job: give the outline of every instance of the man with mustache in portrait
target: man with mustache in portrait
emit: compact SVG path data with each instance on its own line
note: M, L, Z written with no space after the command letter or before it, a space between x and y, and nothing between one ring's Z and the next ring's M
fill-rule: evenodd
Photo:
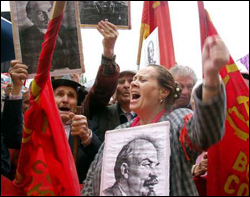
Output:
M107 189L103 192L104 196L157 196L154 190L154 186L158 184L156 172L156 168L159 164L158 159L158 155L157 150L153 143L147 140L148 139L140 138L133 140L123 147L118 156L116 162L114 170L116 182L113 186Z

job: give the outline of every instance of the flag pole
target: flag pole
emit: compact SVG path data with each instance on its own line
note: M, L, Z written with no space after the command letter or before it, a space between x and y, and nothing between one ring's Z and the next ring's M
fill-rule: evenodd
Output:
M67 1L55 1L54 4L52 14L51 20L61 15L65 10ZM78 148L79 142L78 144L79 138L78 136L74 136L73 141L73 155L75 162L76 167L77 167L78 155ZM81 114L81 109L78 105L76 114Z
M138 71L140 67L140 62L142 49L143 41L144 30L145 24L142 23L141 25L140 36L138 50L138 54L137 59Z
M61 15L65 10L67 1L54 1L53 7L51 20Z

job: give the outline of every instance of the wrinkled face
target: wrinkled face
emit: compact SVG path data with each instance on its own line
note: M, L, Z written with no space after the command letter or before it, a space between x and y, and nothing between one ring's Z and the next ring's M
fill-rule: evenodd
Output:
M61 118L64 123L68 121L69 119L69 113L71 112L75 113L76 108L77 104L77 93L73 88L65 86L61 86L54 90L54 95L56 103L58 107Z
M136 196L149 196L153 194L155 195L154 187L157 183L158 185L157 174L157 167L159 164L157 156L157 151L154 146L150 143L145 143L139 146L141 147L137 149L134 154L134 161L129 167L128 173L129 173L128 183L130 192L131 195Z
M133 80L133 75L129 74L126 74L119 78L118 83L117 89L116 92L116 98L119 104L120 103L122 105L130 102L130 87L131 83Z
M182 89L182 92L179 99L177 100L176 101L175 106L178 108L185 108L189 106L191 97L192 90L194 85L193 82L192 78L188 76L174 76L175 80L178 82Z
M28 16L30 20L34 23L34 25L38 27L38 28L47 29L48 24L51 14L52 9L52 5L47 1L37 1L35 5L34 6L34 10L32 12L31 16Z
M130 109L139 115L147 113L148 113L155 110L154 109L160 105L159 98L161 88L159 87L157 79L157 73L153 67L148 67L141 69L138 73L134 78L133 82L131 84L131 94Z

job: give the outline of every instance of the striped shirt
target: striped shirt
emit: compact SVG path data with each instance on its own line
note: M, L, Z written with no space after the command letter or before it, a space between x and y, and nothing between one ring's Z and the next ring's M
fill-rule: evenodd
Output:
M171 151L170 166L170 196L198 196L198 193L192 177L191 170L193 164L201 152L222 139L225 128L224 124L226 117L226 95L224 85L220 94L209 102L204 103L201 99L202 91L202 85L197 89L195 97L195 113L188 109L178 109L169 114L167 112L158 122L170 121L171 125L170 132ZM84 182L84 187L82 191L82 196L100 196L100 191L101 175L104 144L103 144L90 168L86 179ZM185 141L185 148L181 145L180 138L181 132L184 126L184 119L189 113L193 113L191 120L186 124L188 138L189 138L195 148L191 148L189 143ZM118 127L117 129L125 128L129 128L133 121L131 121ZM189 160L186 158L188 154Z

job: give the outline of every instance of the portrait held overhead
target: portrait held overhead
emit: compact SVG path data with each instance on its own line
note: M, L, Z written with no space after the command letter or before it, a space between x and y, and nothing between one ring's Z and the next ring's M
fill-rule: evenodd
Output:
M125 29L129 29L131 28L130 15L130 2L128 1L79 1L80 19L82 28L83 27L96 27L99 21L107 19L110 22L117 26L118 30L120 28Z
M12 18L12 22L15 27L13 30L16 57L21 60L27 65L30 76L36 72L38 60L40 54L45 33L46 33L52 10L53 2L51 1L11 1ZM84 70L83 62L82 45L80 30L80 25L77 19L78 13L78 5L74 2L68 2L61 28L57 39L56 48L53 57L51 71L53 75L59 75L85 71Z

